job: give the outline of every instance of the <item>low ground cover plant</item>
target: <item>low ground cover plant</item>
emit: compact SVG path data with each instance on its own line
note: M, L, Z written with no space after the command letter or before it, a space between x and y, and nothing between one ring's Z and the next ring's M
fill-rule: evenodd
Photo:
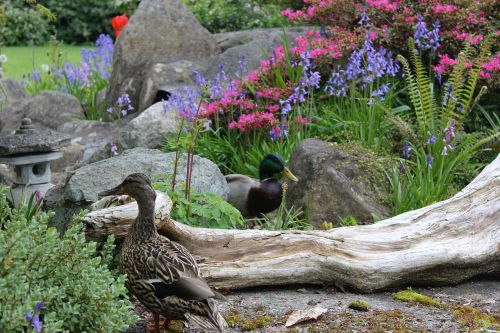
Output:
M111 238L99 249L96 242L87 242L79 224L74 224L62 237L54 227L48 227L49 214L40 212L36 209L23 206L18 209L10 208L6 199L6 188L0 188L0 292L0 332L16 332L121 332L138 319L131 311L132 305L128 299L124 284L125 277L109 270L108 265L112 261L113 242Z

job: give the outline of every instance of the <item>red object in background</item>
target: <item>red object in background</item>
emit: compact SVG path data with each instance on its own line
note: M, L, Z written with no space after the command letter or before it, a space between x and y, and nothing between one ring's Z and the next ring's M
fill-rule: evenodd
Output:
M120 15L112 18L111 23L112 26L114 30L115 35L116 39L120 34L122 29L127 25L128 21L128 17L125 15Z

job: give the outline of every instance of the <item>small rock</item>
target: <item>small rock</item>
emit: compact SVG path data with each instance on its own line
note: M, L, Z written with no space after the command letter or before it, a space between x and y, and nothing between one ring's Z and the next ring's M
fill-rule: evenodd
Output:
M124 148L129 149L137 147L156 148L160 148L163 144L165 139L165 135L169 133L178 132L181 122L178 113L174 110L169 110L169 112L165 112L161 102L160 102L153 105L132 120L120 130L118 137L118 141Z
M357 311L364 312L369 311L369 307L370 308L368 303L361 301L357 300L359 301L354 301L349 304L348 307L349 308Z

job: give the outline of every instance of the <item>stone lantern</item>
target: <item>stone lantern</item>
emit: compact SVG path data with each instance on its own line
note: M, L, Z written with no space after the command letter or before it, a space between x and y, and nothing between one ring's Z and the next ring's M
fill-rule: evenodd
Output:
M56 150L69 144L71 137L62 134L50 131L44 132L37 131L33 126L29 118L23 118L20 129L13 134L0 138L0 163L7 164L13 166L16 174L15 185L12 186L12 200L17 206L23 198L29 198L32 193L39 191L42 196L52 187L51 180L50 161L58 159L64 154Z

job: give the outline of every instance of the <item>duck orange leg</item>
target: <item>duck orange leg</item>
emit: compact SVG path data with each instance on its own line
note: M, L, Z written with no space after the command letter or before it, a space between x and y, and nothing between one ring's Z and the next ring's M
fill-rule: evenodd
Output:
M147 331L150 332L160 333L160 318L159 314L153 312L154 324L150 323L147 324Z

